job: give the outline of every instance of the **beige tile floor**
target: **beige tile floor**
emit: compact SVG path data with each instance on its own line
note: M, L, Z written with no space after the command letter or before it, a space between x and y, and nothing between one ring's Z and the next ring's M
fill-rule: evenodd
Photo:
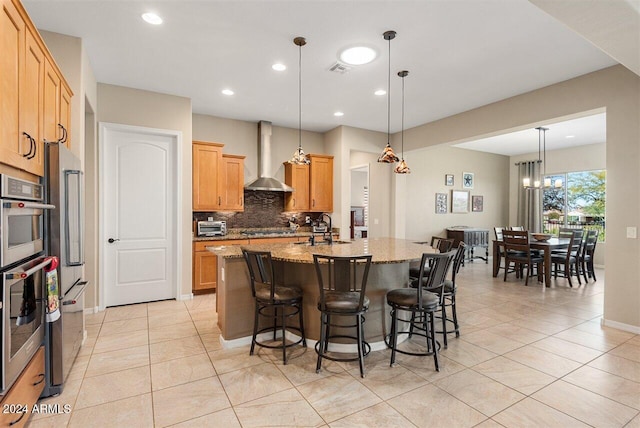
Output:
M247 347L225 350L220 345L215 310L215 295L199 296L191 301L169 301L113 308L87 317L88 338L74 366L63 394L41 402L72 405L71 414L34 415L28 427L108 427L131 426L230 427L239 426L424 427L526 427L640 427L640 336L599 326L603 303L604 272L598 272L599 282L571 289L560 279L548 290L535 283L527 287L513 277L507 283L491 277L489 264L475 263L465 265L459 278L458 309L462 330L460 339L450 339L449 348L441 351L442 369L435 373L432 358L398 355L398 366L389 368L389 351L374 352L366 358L367 378L361 379L356 365L327 363L320 374L315 374L315 352L298 350L285 367L277 354L263 349L249 357Z

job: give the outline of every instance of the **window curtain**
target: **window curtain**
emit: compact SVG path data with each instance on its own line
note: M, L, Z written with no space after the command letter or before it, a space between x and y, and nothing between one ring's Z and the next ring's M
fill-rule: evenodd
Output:
M527 161L518 163L518 181L517 185L518 191L518 203L517 218L518 226L524 226L524 229L532 233L542 232L542 203L543 189L526 189L523 185L523 179L528 177L532 186L535 180L542 180L540 168L541 164L539 161Z

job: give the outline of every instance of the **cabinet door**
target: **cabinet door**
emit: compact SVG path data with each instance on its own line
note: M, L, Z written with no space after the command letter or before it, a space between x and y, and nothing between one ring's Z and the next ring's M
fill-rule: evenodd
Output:
M310 155L311 162L310 167L310 194L311 202L310 211L315 212L333 212L333 157L327 156Z
M47 58L45 62L43 90L43 139L48 142L54 142L58 140L61 135L58 125L60 116L60 91L61 81L59 76L50 62Z
M222 160L222 173L220 178L221 182L221 195L222 203L220 209L230 211L244 211L243 201L244 189L244 157L228 155L223 155Z
M20 115L22 132L29 134L35 143L34 152L29 158L25 169L30 172L40 176L44 175L44 147L41 129L42 125L43 103L43 87L45 68L45 55L37 41L35 36L29 31L26 32L25 55L25 70L21 91L21 110Z
M71 100L72 96L66 85L62 84L61 86L60 101L60 118L59 122L64 128L66 132L66 140L65 144L67 148L71 149Z
M202 252L194 252L194 271L193 290L195 291L215 289L217 286L217 256L209 251Z
M20 90L24 73L24 59L25 25L24 21L10 0L0 0L2 5L2 13L0 17L0 145L0 158L1 162L23 169L27 162L22 155L28 152L30 146L29 140L23 137L20 128Z
M309 185L310 178L309 173L310 172L309 165L302 165L290 164L286 161L285 166L285 183L293 188L295 192L285 193L285 211L299 211L297 212L309 211L310 192Z
M201 143L193 143L193 211L212 211L219 210L221 205L221 198L219 190L219 177L222 166L222 145Z

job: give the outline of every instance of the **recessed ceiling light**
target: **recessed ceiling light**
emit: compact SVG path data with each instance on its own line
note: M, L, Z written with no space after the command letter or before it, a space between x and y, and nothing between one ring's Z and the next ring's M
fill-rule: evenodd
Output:
M286 65L280 63L276 63L272 65L272 69L276 71L283 71L287 69Z
M386 90L380 89L381 90L377 90L373 93L376 94L374 95L381 96L386 94Z
M361 65L366 64L372 61L376 58L376 51L371 48L362 46L355 47L349 48L341 52L340 56L340 60L347 64L352 65Z
M149 12L147 13L142 14L142 17L144 21L150 24L156 25L160 25L163 21L161 17L154 13Z
M338 111L334 113L334 116L339 117L344 116L344 113L340 111Z
M224 89L220 92L222 92L222 94L229 96L234 95L234 91L233 91L229 89Z
M568 139L575 138L575 135L567 135L566 138Z

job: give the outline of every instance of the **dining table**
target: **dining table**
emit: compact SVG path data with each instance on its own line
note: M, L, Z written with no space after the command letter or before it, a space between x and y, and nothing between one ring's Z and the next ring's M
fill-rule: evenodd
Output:
M546 287L550 287L551 281L551 254L553 250L567 248L571 242L571 238L564 238L552 237L545 241L539 241L530 236L529 241L529 245L530 249L539 250L543 251L544 265L544 283ZM501 263L502 253L501 248L505 247L503 240L493 240L493 277L497 277Z

